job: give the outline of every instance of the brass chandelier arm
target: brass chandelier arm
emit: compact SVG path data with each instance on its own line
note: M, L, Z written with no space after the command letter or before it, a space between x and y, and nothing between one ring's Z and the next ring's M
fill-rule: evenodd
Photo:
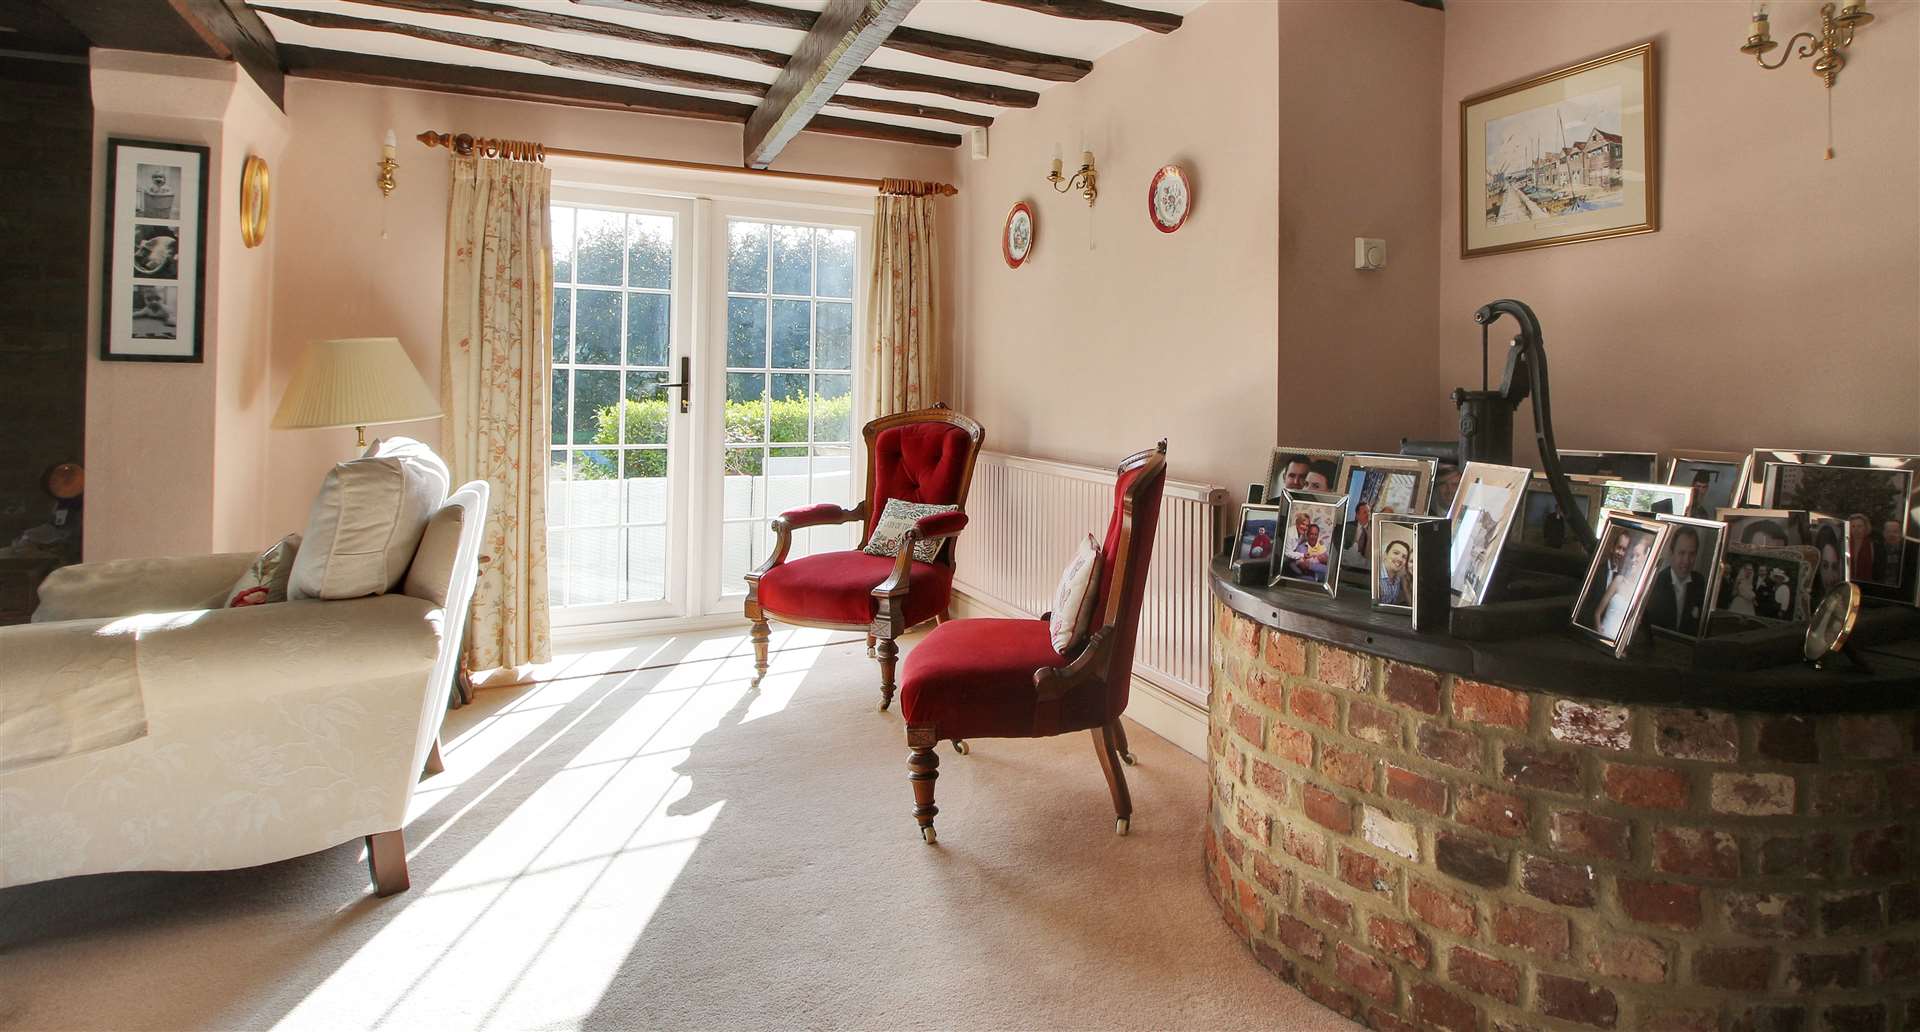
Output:
M1808 58L1815 52L1818 38L1814 33L1803 31L1792 36L1781 51L1782 56L1778 62L1770 65L1764 60L1764 53L1758 53L1754 55L1761 67L1770 70L1777 69L1783 66L1793 57ZM1804 36L1806 43L1800 46L1797 55L1794 50L1795 46Z

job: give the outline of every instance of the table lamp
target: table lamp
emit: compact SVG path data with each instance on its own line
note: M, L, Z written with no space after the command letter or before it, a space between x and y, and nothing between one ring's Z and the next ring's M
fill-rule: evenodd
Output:
M288 386L271 424L276 429L357 428L357 447L365 449L367 425L423 420L440 416L443 410L432 392L396 337L321 340L310 345Z

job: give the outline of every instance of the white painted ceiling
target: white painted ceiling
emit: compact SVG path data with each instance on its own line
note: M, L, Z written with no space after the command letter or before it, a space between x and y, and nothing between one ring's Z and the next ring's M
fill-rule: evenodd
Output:
M316 28L273 16L274 9L288 8L447 30L765 83L773 82L780 70L749 60L583 34L396 9L342 0L251 0L278 42L288 45L609 83L751 104L758 102L752 94L687 89L549 65L532 59L433 42L387 32ZM1125 23L1072 20L980 0L922 0L904 21L905 26L1065 57L1092 60L1149 32ZM763 48L791 54L805 34L795 30L648 14L553 0L504 0L501 4L626 25L697 39ZM883 47L866 63L870 66L1043 92L1059 83L1004 71L948 62ZM993 116L1008 109L933 94L899 91L850 82L840 92ZM961 134L966 127L949 121L861 111L830 103L824 111L845 118ZM1205 0L1125 0L1127 6L1185 15ZM826 0L761 0L787 7L821 10Z

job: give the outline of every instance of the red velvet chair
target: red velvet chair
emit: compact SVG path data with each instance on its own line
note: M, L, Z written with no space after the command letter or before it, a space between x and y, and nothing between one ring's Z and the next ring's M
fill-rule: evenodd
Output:
M912 809L926 843L936 841L934 791L940 761L933 748L941 739L953 740L957 753L967 754L967 739L1046 737L1090 728L1116 813L1116 832L1125 835L1132 807L1120 763L1132 764L1120 718L1128 703L1137 626L1165 480L1166 441L1156 447L1127 457L1119 466L1112 514L1103 544L1092 634L1071 657L1053 651L1047 619L965 619L941 624L909 653L902 672L902 709L910 751L908 762L916 806Z
M933 408L887 416L871 421L862 429L868 457L865 500L850 510L827 502L787 512L771 521L776 543L766 562L746 576L745 616L752 621L756 687L768 669L769 618L796 625L868 632L869 655L877 655L881 672L882 711L888 708L895 691L896 639L908 629L930 619L945 619L950 602L955 538L967 523L964 506L984 432L978 423L939 404ZM873 556L858 550L822 553L787 562L794 529L863 521L863 546L890 498L911 502L960 506L959 510L927 516L908 532L896 557ZM912 560L914 541L946 540L932 563Z

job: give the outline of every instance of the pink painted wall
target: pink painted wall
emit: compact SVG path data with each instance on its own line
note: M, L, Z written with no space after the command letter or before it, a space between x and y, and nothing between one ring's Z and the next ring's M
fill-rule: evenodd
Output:
M275 327L269 391L269 416L309 341L350 336L397 336L436 391L438 382L448 175L446 151L425 149L411 137L426 129L544 141L549 145L737 165L741 151L740 125L290 78L286 102L294 133L275 188L276 230L283 241L274 275ZM303 526L313 494L329 466L352 453L353 430L271 431L264 523L277 534ZM954 151L946 148L892 144L805 133L788 146L775 168L835 174L951 180ZM383 202L374 182L381 138L390 127L399 135L397 190ZM438 446L440 423L431 421L368 429L412 436Z
M247 250L238 242L238 170L248 152L276 156L284 120L250 81L228 62L96 49L91 56L96 150L92 196L104 197L107 138L160 139L209 146L203 347L201 363L102 362L98 355L105 217L99 204L92 209L87 387L85 557L89 562L131 556L192 553L258 547L258 490L265 463L264 418L258 414L271 326L271 247Z
M1430 101L1440 80L1446 14L1397 0L1333 0L1280 4L1279 105L1279 367L1277 440L1285 445L1346 450L1397 451L1401 437L1429 437L1449 430L1446 414L1429 409L1439 364L1427 342L1435 340L1439 190L1425 158L1440 146L1440 131L1431 116ZM1353 259L1356 236L1385 239L1388 261L1383 270L1356 270Z
M1554 385L1555 432L1561 447L1648 450L1791 446L1920 452L1920 139L1920 4L1874 2L1878 20L1861 32L1832 94L1836 158L1823 161L1828 96L1803 62L1765 73L1736 49L1744 37L1749 4L1668 2L1548 3L1448 0L1438 168L1443 200L1439 247L1439 381L1434 392L1479 382L1478 332L1470 313L1488 300L1509 296L1529 302L1543 322ZM1651 39L1659 44L1660 229L1658 233L1467 260L1458 257L1458 102L1462 97ZM1817 25L1816 3L1773 3L1775 38ZM1531 456L1531 420L1515 432L1522 456Z
M989 449L1105 467L1166 435L1173 476L1239 486L1266 460L1275 413L1278 186L1275 171L1277 82L1272 70L1282 4L1215 3L1193 11L1177 33L1145 37L1102 56L1086 79L1046 90L1037 108L996 115L987 160L960 159L960 261L956 268L955 338L962 408L985 424ZM1178 162L1193 175L1195 203L1187 224L1171 236L1154 229L1145 212L1146 189L1156 168ZM1074 167L1084 139L1095 154L1101 195L1091 209L1078 194L1056 194L1044 178L1056 143ZM1037 218L1031 260L1017 270L1004 265L999 240L1008 211L1017 201L1029 202Z

